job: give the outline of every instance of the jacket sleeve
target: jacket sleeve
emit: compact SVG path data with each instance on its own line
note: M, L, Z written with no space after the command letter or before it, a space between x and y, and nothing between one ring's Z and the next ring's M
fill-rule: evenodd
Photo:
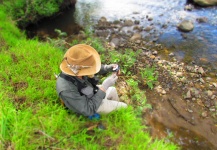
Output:
M79 92L78 93L77 88L74 88L68 91L69 90L66 90L62 91L59 95L62 100L63 100L65 104L69 109L74 111L85 116L90 116L96 113L96 112L100 105L102 101L105 97L105 92L99 90L90 98L84 95L81 96Z
M109 72L109 71L105 69L105 65L102 64L101 67L100 71L96 74L98 74L103 75Z

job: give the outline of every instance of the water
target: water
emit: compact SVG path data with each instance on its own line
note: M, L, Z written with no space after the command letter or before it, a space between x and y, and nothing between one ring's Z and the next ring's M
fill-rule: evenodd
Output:
M193 61L198 64L208 66L217 69L217 35L217 7L201 8L197 8L192 11L185 11L184 8L186 4L186 0L160 0L162 1L154 0L151 1L147 0L138 1L130 0L121 1L123 0L78 0L76 7L76 23L83 25L93 24L97 22L101 16L105 16L109 21L112 21L122 19L129 19L140 20L141 25L145 27L153 23L158 33L163 32L159 37L158 43L160 43L168 47L168 49L174 52L179 60L187 62ZM187 39L183 38L180 31L177 30L177 24L184 19L193 20L195 27L192 32L186 33ZM201 17L205 17L209 20L205 23L199 23L195 20ZM153 21L149 22L144 18L148 15L153 17ZM161 28L165 23L168 27L165 29ZM147 34L148 33L144 33L144 39Z
M185 11L184 8L186 4L186 0L147 0L142 0L138 1L132 0L78 0L75 7L60 14L55 18L43 21L37 26L32 27L28 29L32 36L38 35L42 37L45 36L55 37L58 35L53 31L57 28L64 32L68 33L68 35L74 34L78 32L80 28L80 26L85 27L95 24L102 16L106 17L108 21L112 21L122 19L128 19L139 20L141 26L146 27L153 24L156 30L151 34L154 36L158 36L158 43L165 45L169 51L174 52L178 60L187 62L188 63L193 61L198 64L212 69L217 70L217 7L196 8L191 11ZM182 32L178 31L176 25L184 19L192 20L195 26L193 32L186 33L187 39L182 38ZM205 23L199 23L195 20L200 17L205 17L209 20ZM143 32L143 38L150 38L150 33ZM152 16L153 20L151 21L147 21L146 16ZM163 25L167 25L167 28L162 28Z

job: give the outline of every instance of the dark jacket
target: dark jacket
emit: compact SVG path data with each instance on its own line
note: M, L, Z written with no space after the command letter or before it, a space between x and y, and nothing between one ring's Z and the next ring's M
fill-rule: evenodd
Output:
M99 89L96 92L92 91L93 92L87 95L83 94L82 94L78 87L78 83L80 85L85 85L85 84L91 88L91 87L94 88L94 86L88 81L88 77L86 75L82 80L76 77L72 77L75 78L76 78L76 82L74 83L67 80L66 79L59 76L57 79L56 86L57 93L58 95L63 101L66 107L71 110L79 114L81 114L85 116L91 116L94 114L95 114L106 94L105 92ZM103 74L108 72L108 70L105 70L103 66L103 64L99 73L99 74Z

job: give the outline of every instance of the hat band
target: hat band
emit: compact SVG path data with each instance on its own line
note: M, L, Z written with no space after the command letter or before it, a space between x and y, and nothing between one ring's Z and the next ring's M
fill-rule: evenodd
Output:
M92 66L76 65L73 65L68 62L67 59L68 58L64 58L67 64L67 66L76 76L78 74L79 70L87 68L91 68Z

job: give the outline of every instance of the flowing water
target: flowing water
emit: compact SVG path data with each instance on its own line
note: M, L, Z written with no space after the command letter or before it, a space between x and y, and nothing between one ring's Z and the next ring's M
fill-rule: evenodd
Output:
M56 34L53 29L59 29L64 32L68 33L68 35L76 33L78 30L79 26L86 27L95 24L102 16L106 17L108 21L112 21L122 19L130 19L139 20L141 25L145 27L150 25L154 25L155 29L152 34L158 37L157 43L165 45L169 50L175 54L177 59L186 62L194 62L205 67L209 67L213 72L217 70L217 6L203 8L199 7L195 7L192 11L183 10L186 4L186 0L147 0L142 0L138 1L132 0L77 0L75 7L60 14L54 18L45 20L36 26L26 29L30 31L31 35L56 37ZM182 32L178 31L176 26L184 19L192 20L194 23L194 30L188 33L186 33L187 39L183 38ZM205 17L209 20L205 23L199 23L195 20L202 17ZM146 17L147 15L152 17L153 21L147 21ZM143 32L143 39L150 34ZM161 28L166 25L168 28Z

